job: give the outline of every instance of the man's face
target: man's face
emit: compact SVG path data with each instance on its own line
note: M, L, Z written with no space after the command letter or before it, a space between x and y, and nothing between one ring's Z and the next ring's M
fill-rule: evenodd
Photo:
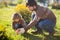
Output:
M32 11L34 10L34 7L32 6L27 6L31 12Z

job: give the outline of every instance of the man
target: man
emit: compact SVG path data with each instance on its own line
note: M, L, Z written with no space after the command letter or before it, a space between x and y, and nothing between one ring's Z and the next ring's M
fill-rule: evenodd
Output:
M53 12L47 8L43 7L38 5L35 0L28 0L26 4L26 5L29 9L29 10L33 11L32 15L33 13L33 21L32 19L28 25L27 25L25 29L26 31L31 28L31 27L36 26L37 30L37 31L31 33L35 33L33 34L38 33L44 32L41 30L45 30L49 32L49 35L53 35L54 33L54 28L56 24L56 18Z

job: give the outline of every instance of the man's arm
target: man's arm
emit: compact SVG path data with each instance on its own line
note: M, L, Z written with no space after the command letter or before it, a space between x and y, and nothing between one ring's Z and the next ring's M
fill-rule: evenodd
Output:
M30 22L27 26L27 31L29 29L36 24L37 24L37 22L41 19L36 16L38 15L35 15L34 19L30 21Z

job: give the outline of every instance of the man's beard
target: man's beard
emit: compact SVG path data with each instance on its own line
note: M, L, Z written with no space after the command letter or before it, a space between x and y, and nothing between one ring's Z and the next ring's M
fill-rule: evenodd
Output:
M35 11L36 9L35 8L31 11Z

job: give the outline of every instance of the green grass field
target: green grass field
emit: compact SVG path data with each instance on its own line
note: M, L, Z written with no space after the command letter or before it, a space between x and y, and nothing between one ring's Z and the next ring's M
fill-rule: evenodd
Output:
M55 14L57 18L57 22L55 30L56 30L56 31L53 37L45 36L42 34L38 34L36 35L32 34L29 32L25 34L20 35L22 34L18 35L13 31L13 30L11 26L12 20L12 16L14 12L14 7L9 7L5 8L0 8L0 24L4 26L2 27L6 27L6 34L7 34L9 38L12 38L9 40L60 40L60 10L56 9L51 9ZM31 31L30 29L29 31Z

